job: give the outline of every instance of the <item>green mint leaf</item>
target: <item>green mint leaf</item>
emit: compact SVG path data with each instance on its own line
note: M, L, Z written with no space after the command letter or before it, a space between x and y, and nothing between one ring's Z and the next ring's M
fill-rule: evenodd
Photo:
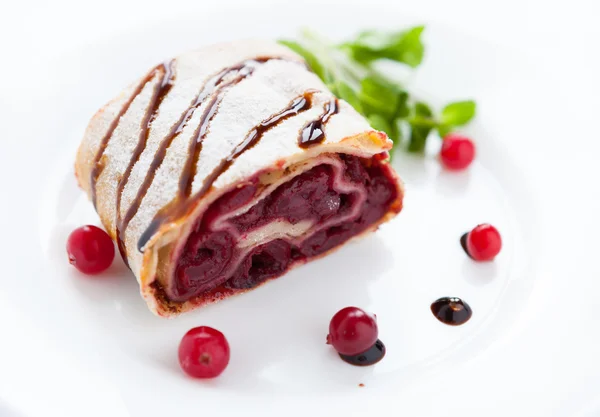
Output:
M361 33L354 41L343 44L341 48L349 52L354 59L360 63L367 64L378 59L388 59L406 64L414 68L418 66L422 61L424 53L424 46L421 40L421 35L425 26L418 26L407 30L392 33L379 31L366 31Z
M337 96L342 99L349 103L356 111L362 114L364 113L358 94L346 83L340 80L335 86L335 91Z
M411 152L423 152L431 132L436 129L442 138L457 127L466 124L475 116L476 106L473 101L462 101L448 104L439 115L426 103L414 100L403 86L385 74L378 72L377 67L371 64L376 60L385 59L405 64L415 68L423 61L424 47L421 38L424 27L420 26L394 32L370 31L362 32L355 39L340 45L335 45L322 36L307 30L303 31L297 41L279 41L283 44L302 56L313 71L336 96L346 101L368 119L373 128L384 132L397 144L401 142L404 135L408 141L407 150Z
M411 131L409 144L407 149L409 152L420 153L424 152L427 139L432 129L431 127L422 127L411 125Z
M418 116L427 117L425 118L433 116L433 112L429 106L425 103L424 102L416 101L414 107L415 115Z
M447 124L439 124L437 127L438 132L441 138L443 138L453 130L451 126Z
M426 117L419 116L415 116L409 120L410 125L413 127L419 127L432 129L437 127L439 125L438 124L434 119Z
M414 103L413 116L410 118L409 123L411 130L409 142L407 150L410 152L417 152L422 153L425 149L426 141L431 131L439 125L433 116L433 110L424 102L418 101Z
M421 35L424 29L424 26L419 26L409 30L398 36L396 42L392 45L385 49L385 56L389 59L407 64L411 67L415 68L421 64L424 54L424 46L421 40Z
M374 76L367 76L362 81L359 96L362 106L367 115L374 114L380 114L388 120L390 120L394 117L400 101L400 91L397 85L391 83L380 77Z
M441 121L443 125L460 126L467 124L475 115L476 111L476 106L475 102L471 100L462 101L451 103L444 107L441 114Z
M410 114L410 108L408 103L409 95L407 91L402 91L398 93L398 100L395 112L395 118L400 119L407 118Z
M395 143L401 143L403 140L404 132L404 128L407 124L405 120L398 118L392 122L391 125L392 132L390 136Z
M437 127L438 123L433 116L433 112L430 107L426 104L422 102L414 102L413 116L409 119L409 123L412 128L417 128L432 129Z
M330 73L326 68L314 54L298 42L289 40L279 40L278 42L283 45L287 47L301 56L302 56L310 68L323 82L328 83L332 81L333 77Z
M370 125L376 130L382 131L392 138L392 127L390 123L382 116L378 114L371 114L368 118Z

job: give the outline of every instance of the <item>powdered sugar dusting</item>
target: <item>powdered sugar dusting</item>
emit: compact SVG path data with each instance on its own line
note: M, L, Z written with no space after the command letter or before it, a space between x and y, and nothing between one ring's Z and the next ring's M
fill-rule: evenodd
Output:
M304 125L321 114L325 103L334 98L317 76L301 64L303 60L286 48L271 41L250 40L211 46L176 57L173 68L176 74L174 85L165 97L150 128L147 145L132 170L121 197L121 216L131 206L163 141L209 79L224 69L251 59L275 58L255 66L253 73L238 83L222 91L223 98L205 136L192 187L192 195L201 188L205 179L226 156L262 121L282 110L295 98L308 91L314 91L311 108L285 120L266 132L257 144L239 157L214 183L214 189L196 209L193 218L219 195L244 179L276 167L284 168L327 152L345 152L367 156L383 151L380 145L367 148L346 139L371 131L367 121L346 103L340 100L339 113L332 116L325 127L326 141L306 151L298 147L298 135ZM123 236L130 267L142 285L142 292L148 298L148 286L153 280L168 281L169 276L159 276L169 269L159 265L158 273L143 256L156 258L158 249L186 236L193 219L175 226L182 229L167 236L161 232L151 243L145 256L137 250L138 240L157 213L176 196L180 177L188 154L190 141L210 98L209 96L195 111L183 131L173 139L136 214L131 220ZM144 86L121 119L110 140L102 158L104 169L97 182L97 210L112 236L115 231L117 187L129 162L138 140L143 119L154 89L160 78L158 74ZM129 99L137 84L133 84L92 119L83 139L77 162L77 173L84 189L90 194L90 172L101 139L125 102Z

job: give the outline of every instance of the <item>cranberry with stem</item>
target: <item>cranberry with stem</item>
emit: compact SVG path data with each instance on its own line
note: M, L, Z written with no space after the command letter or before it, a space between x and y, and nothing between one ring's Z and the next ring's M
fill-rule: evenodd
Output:
M179 362L182 369L186 374L195 378L213 378L218 376L224 371L228 364L230 359L230 350L229 345L224 335L219 331L213 328L206 326L201 326L189 330L183 337L180 343L178 352Z
M375 316L364 311L356 307L346 307L335 314L331 320L329 328L329 333L327 337L327 342L335 348L337 352L343 355L357 355L370 349L377 342L378 336L378 329Z
M87 225L75 229L70 235L67 241L67 251L70 263L81 272L87 274L97 274L104 271L109 268L113 261L115 253L114 244L109 235L103 230L95 226Z

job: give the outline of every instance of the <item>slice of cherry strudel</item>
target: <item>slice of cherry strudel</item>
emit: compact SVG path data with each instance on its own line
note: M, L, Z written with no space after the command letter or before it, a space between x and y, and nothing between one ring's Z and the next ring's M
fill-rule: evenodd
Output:
M285 273L291 268L327 253L353 238L372 230L401 211L403 190L400 181L386 159L392 144L385 134L374 130L349 104L335 97L297 54L273 42L249 40L206 47L158 65L112 100L91 119L77 155L76 172L80 184L90 197L107 231L117 241L121 254L137 278L149 309L162 316L172 316L239 292L244 292Z

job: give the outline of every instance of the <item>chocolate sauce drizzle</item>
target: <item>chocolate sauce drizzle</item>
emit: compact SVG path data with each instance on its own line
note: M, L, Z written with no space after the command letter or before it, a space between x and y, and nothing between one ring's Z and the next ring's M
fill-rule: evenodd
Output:
M309 91L291 101L287 107L274 115L263 121L249 132L241 143L235 147L231 153L221 161L205 179L199 191L191 198L181 202L181 198L189 196L192 181L195 175L195 170L189 174L185 172L189 170L187 164L180 181L179 195L166 206L159 211L148 227L141 236L137 246L140 252L154 234L158 231L161 225L168 221L185 214L190 207L190 203L198 200L208 193L214 183L232 164L238 157L256 145L267 131L287 119L311 108L313 91ZM219 99L217 95L209 107L209 112L205 114L208 120L215 114ZM197 163L201 146L201 140L199 144L194 151L194 167ZM214 107L215 111L210 111ZM193 141L191 145L197 142Z
M132 171L146 147L151 127L152 122L156 119L160 105L173 86L175 81L174 62L173 60L168 63L162 63L162 68L158 67L162 74L160 82L155 86L152 98L141 123L141 130L137 144L133 152L129 163L124 173L117 186L116 207L117 218L116 237L119 251L125 263L128 264L124 242L121 235L121 230L124 230L123 225L123 220L121 214L121 205L122 193L128 181Z
M283 110L263 121L256 127L251 130L246 136L243 142L236 146L232 152L226 158L222 159L218 166L207 176L201 188L196 195L196 198L201 198L208 192L214 183L223 173L227 171L233 162L244 153L256 145L267 131L276 126L283 121L304 111L309 109L312 105L312 96L313 92L305 92L302 96L298 97L291 101L287 107Z
M302 130L298 140L299 147L307 148L316 144L321 143L325 139L324 126L331 116L339 112L339 106L337 98L333 98L324 105L324 113L319 118L308 123Z
M431 304L431 310L435 317L444 324L453 325L461 325L467 322L472 317L472 311L469 305L458 297L442 297Z
M91 198L95 208L97 207L96 184L104 168L104 164L102 158L110 140L119 123L121 118L125 115L133 102L142 91L146 84L152 80L158 73L164 73L167 71L164 63L152 69L138 85L128 100L124 104L110 125L107 131L101 140L98 151L95 155L91 172L91 179L90 183L91 193Z
M224 89L237 83L251 74L255 67L272 59L281 59L265 57L249 60L223 70L209 79L176 123L174 123L169 132L161 142L156 152L145 177L135 197L123 217L120 216L120 201L122 192L128 180L134 165L138 161L146 146L152 121L156 118L161 103L170 90L174 82L174 73L171 66L162 66L164 75L154 93L153 98L142 123L142 130L139 141L128 167L120 182L117 197L117 214L118 218L116 226L117 240L120 252L127 264L127 257L123 236L130 222L136 214L155 177L156 172L161 165L169 148L177 136L184 130L196 111L211 94L216 94L202 116L200 125L195 131L190 146L196 148L196 143L202 140L210 123L222 98ZM187 183L192 179L184 179L185 169L180 184L178 196L183 195L189 187ZM185 167L192 166L195 171L195 165L189 156ZM114 127L105 138L107 144L114 131ZM233 74L237 75L230 81L224 82L226 78ZM95 180L92 180L92 192L95 197ZM142 88L135 92L139 94L146 83L142 83ZM97 172L95 179L97 179L101 172ZM136 93L130 100L135 100ZM155 75L155 69L151 74ZM153 78L149 76L148 81Z
M174 60L156 67L143 79L123 106L103 137L94 159L91 175L91 192L93 204L96 208L96 184L104 168L103 155L121 119L126 113L135 99L143 90L147 83L160 74L160 79L154 88L150 102L142 120L139 138L128 165L117 186L116 209L117 214L116 231L118 247L124 262L128 263L126 250L123 236L130 222L136 215L170 147L177 136L184 130L197 110L211 97L200 118L200 122L193 134L189 144L188 155L179 179L178 190L175 198L159 211L138 242L138 250L142 251L143 248L164 222L176 219L187 212L192 206L191 202L201 198L211 189L214 183L231 165L235 159L256 145L267 131L288 118L311 108L314 91L310 91L294 99L285 109L265 120L249 132L244 139L205 179L200 190L191 197L192 186L202 149L202 144L212 121L227 90L252 74L258 66L272 60L283 60L278 57L261 57L244 61L234 66L226 68L209 79L162 140L155 154L144 179L125 214L121 217L121 206L122 194L133 170L147 146L153 121L157 118L160 107L164 99L170 92L175 82ZM322 141L324 137L323 126L332 115L338 112L338 99L333 99L324 105L324 112L318 119L307 124L300 133L299 144L302 148Z

